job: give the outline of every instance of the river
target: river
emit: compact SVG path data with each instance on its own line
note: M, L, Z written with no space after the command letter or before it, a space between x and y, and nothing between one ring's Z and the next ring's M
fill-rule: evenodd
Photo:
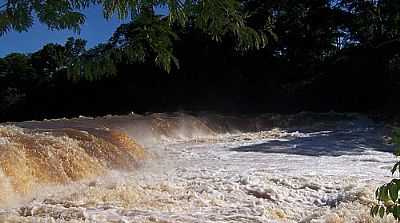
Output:
M0 195L7 199L0 200L0 222L202 222L321 222L330 223L353 222L393 222L390 218L373 220L369 215L369 207L374 202L373 193L377 186L390 180L390 169L396 160L392 152L394 148L390 141L391 129L382 123L375 122L362 115L352 114L321 114L303 113L296 115L266 115L254 117L240 117L209 115L192 115L178 113L141 116L137 115L51 120L38 122L6 123L0 126L3 132L0 136L0 166L3 170L0 174ZM57 155L45 155L48 165L39 163L44 151ZM11 156L15 160L7 167L16 171L4 170ZM28 155L27 144L38 146L29 150L29 154L38 153L42 155ZM24 150L23 161L19 158L18 150ZM26 142L21 139L28 138L33 141ZM69 151L67 156L59 151Z

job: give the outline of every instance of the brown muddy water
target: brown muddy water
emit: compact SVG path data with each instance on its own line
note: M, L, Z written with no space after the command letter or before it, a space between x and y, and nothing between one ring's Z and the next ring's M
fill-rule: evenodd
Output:
M392 155L393 147L390 143L390 129L361 115L332 113L326 114L302 113L295 115L226 116L206 113L198 115L179 113L136 115L51 120L16 123L4 123L0 125L0 222L317 222L393 222L389 217L383 220L369 218L368 209L373 202L373 191L380 184L390 179L390 169L396 158Z

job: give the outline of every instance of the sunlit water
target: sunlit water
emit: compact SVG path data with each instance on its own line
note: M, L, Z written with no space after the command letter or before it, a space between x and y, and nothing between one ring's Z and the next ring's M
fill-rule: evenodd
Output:
M119 161L112 167L102 163L105 158L92 161L100 167L85 169L88 176L54 185L35 183L36 188L22 194L27 198L0 209L0 222L222 222L383 222L369 217L369 206L374 202L373 193L378 185L390 180L390 169L396 159L392 154L393 147L387 137L391 133L389 129L364 117L353 115L349 118L327 116L305 120L311 113L282 118L274 122L258 121L264 125L251 133L243 133L243 123L252 122L243 118L240 124L227 126L227 122L211 125L210 120L192 118L182 123L180 118L168 122L164 116L150 119L123 117L111 117L99 120L81 119L46 122L18 123L11 127L18 130L50 128L53 138L55 129L65 128L66 125L83 131L82 127L96 129L100 126L111 127L125 132L142 144L149 155L137 157L128 151L136 159L144 159L143 165L133 169L115 170ZM10 183L0 182L2 196L15 192ZM92 174L99 168L106 172L102 173ZM9 176L0 176L1 179L15 179ZM0 141L0 145L10 145ZM388 217L384 222L392 222ZM142 123L154 123L149 126Z

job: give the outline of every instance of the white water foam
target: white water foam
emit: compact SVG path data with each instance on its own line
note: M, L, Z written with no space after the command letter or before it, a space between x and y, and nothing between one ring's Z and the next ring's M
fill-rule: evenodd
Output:
M158 156L137 171L128 173L111 173L108 177L100 178L94 181L78 183L48 193L18 208L0 210L0 222L188 222L323 222L330 223L353 222L393 222L392 218L380 219L369 218L369 207L373 201L373 191L380 184L390 179L390 169L396 158L389 152L394 148L385 144L383 136L387 133L382 126L362 123L344 123L344 125L326 128L320 126L315 129L277 129L254 133L223 134L210 138L202 138L191 140L166 140L148 148Z

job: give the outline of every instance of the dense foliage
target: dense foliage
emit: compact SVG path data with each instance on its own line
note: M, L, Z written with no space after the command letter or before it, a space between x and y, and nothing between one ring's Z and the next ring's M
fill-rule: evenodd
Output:
M123 57L132 62L142 62L147 59L147 54L154 53L153 61L169 73L172 61L177 64L172 52L172 36L176 36L171 26L193 27L207 33L209 37L216 41L220 41L224 36L229 34L235 37L237 48L244 50L254 48L259 48L264 45L265 38L262 32L258 32L245 24L246 16L241 9L241 3L237 0L184 0L126 0L122 1L108 0L61 0L55 1L33 0L5 0L0 7L0 36L12 30L20 31L27 31L33 24L36 16L39 22L46 24L51 29L71 29L79 32L81 26L85 21L85 16L79 11L97 4L102 6L105 18L110 19L114 14L123 19L130 16L134 21L129 32L123 33L126 40L122 43L116 42L106 53L106 57L95 60L108 60L111 54L114 59ZM97 64L90 64L91 61L83 59L78 63L70 64L70 71L78 75L87 75L91 77L93 73L101 73L105 70L93 70ZM163 18L155 16L154 7L163 7L168 9L169 13ZM109 69L104 74L114 74L114 69ZM90 72L81 72L81 70Z
M89 115L135 111L150 111L188 109L193 110L216 109L227 111L274 111L295 112L301 110L328 111L373 111L394 110L398 108L397 104L400 66L400 2L395 0L226 0L219 1L203 0L184 1L158 0L139 1L79 0L73 1L9 0L0 8L0 27L3 35L12 30L23 31L28 29L34 21L33 15L38 15L38 20L53 29L77 28L85 21L81 10L94 4L103 6L106 19L115 14L122 18L132 17L132 22L119 27L109 41L90 49L86 48L84 39L69 39L64 45L50 44L31 54L12 54L0 59L0 119L11 120L67 116L82 114ZM156 14L155 7L168 7L169 15L162 16Z

